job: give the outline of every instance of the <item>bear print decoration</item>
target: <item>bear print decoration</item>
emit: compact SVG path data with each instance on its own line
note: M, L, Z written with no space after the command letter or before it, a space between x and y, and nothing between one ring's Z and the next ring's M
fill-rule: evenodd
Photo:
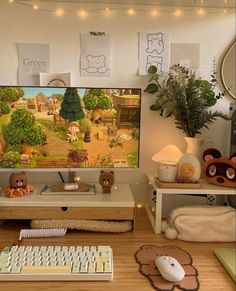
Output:
M89 55L85 58L87 59L88 66L86 70L89 73L103 73L107 72L108 68L107 70L105 56L103 55L95 56Z
M219 186L227 187L236 188L236 152L234 153L229 157L222 157L220 151L214 148L211 148L204 151L203 156L204 163L203 168L203 175L206 180L210 183Z
M111 188L114 184L114 172L112 171L108 172L102 171L100 173L99 179L99 183L101 186L103 190L103 194L110 194L111 192Z

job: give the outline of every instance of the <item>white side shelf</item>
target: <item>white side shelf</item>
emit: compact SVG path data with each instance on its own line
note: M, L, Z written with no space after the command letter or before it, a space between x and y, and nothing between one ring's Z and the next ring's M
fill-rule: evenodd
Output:
M151 206L149 202L146 206L146 210L151 223L153 227L155 233L161 233L162 208L162 196L165 194L175 195L178 194L190 194L201 195L205 194L216 195L236 195L236 190L233 188L220 187L210 184L206 181L204 179L200 180L201 186L201 188L195 189L182 189L178 188L178 189L159 188L157 184L155 182L155 176L157 176L153 173L149 172L146 175L150 185L156 190L156 206L153 212Z

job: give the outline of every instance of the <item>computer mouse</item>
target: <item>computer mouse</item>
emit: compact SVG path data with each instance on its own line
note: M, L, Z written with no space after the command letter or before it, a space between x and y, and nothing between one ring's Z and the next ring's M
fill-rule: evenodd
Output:
M185 276L185 272L182 266L181 265L175 258L167 256L159 256L155 258L155 263L162 277L168 281L173 282L177 282L181 281L184 277Z

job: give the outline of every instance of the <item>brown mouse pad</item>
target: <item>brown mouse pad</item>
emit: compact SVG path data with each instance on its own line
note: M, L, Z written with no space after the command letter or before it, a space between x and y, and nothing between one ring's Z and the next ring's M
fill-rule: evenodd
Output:
M196 268L192 264L192 258L190 254L186 251L176 246L162 246L160 247L152 245L143 245L135 254L136 260L140 267L139 268L140 273L147 277L151 283L154 289L161 291L170 291L175 290L194 291L199 290L200 285L198 278L198 272ZM184 279L179 282L175 283L170 282L164 279L160 274L155 264L155 258L158 256L170 256L174 258L181 264L185 271L185 275Z

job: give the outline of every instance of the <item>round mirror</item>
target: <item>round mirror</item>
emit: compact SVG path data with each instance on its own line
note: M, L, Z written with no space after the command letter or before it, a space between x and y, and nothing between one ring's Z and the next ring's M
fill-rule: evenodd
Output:
M236 41L234 41L227 51L223 58L221 66L221 76L223 84L228 94L232 96L234 98L236 98L235 87L235 77L236 79L235 70L235 63L236 45Z

